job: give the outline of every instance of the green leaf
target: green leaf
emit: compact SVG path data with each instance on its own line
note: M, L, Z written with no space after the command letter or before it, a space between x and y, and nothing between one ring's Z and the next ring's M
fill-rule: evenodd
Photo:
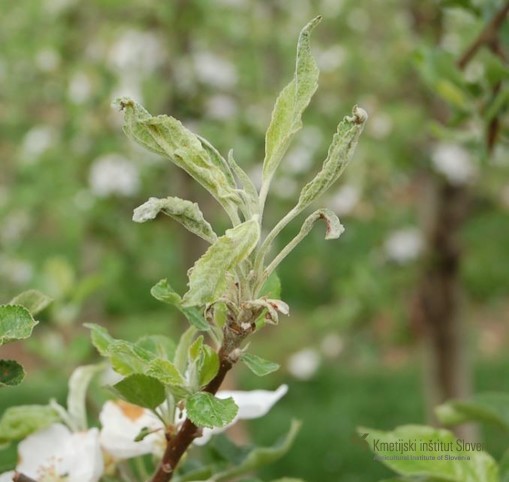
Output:
M298 40L296 66L293 80L282 90L275 103L271 121L266 134L265 145L265 157L263 165L263 180L266 190L286 151L293 136L302 126L302 115L309 103L318 86L319 71L310 49L310 39L311 33L321 20L320 16L315 18L306 25L301 32Z
M141 223L154 219L160 212L162 212L181 224L190 231L210 243L212 243L218 238L211 226L205 219L197 203L195 203L175 197L169 197L161 199L152 197L149 200L134 210L133 221Z
M186 404L187 414L190 420L196 425L200 427L206 427L210 428L217 427L224 427L233 421L238 412L238 408L232 397L225 399L220 399L209 393L199 392L193 395L188 399Z
M263 466L271 464L285 455L289 450L293 444L296 437L300 429L300 422L293 420L288 432L280 442L271 447L256 447L240 462L234 467L215 474L208 482L227 482L240 476L254 471Z
M189 275L189 290L183 297L183 307L189 307L213 302L222 295L226 287L227 274L233 270L238 264L245 260L257 245L260 234L260 228L257 216L229 230L213 244L195 264Z
M150 292L153 297L159 301L178 307L181 303L181 296L176 292L174 290L168 282L167 279L161 279L157 284L152 287Z
M244 353L241 357L241 361L243 361L246 365L255 375L260 376L264 376L277 370L281 367L279 364L266 360L254 354Z
M18 305L0 305L0 346L7 343L17 340L26 339L31 335L33 328L37 323L29 312L25 307Z
M173 363L167 360L158 358L154 360L150 363L148 368L146 374L155 378L165 385L169 385L184 386L186 381L184 379Z
M436 408L436 414L441 423L448 425L455 425L475 421L494 424L505 430L509 431L509 395L500 393L485 393L475 395L469 400L455 400L444 403Z
M128 402L145 408L154 409L163 403L166 398L164 385L154 377L137 373L126 377L112 387L116 393Z
M301 192L297 206L297 210L301 211L310 204L326 192L339 178L351 159L355 150L358 140L368 116L364 110L354 105L352 116L347 116L339 123L321 170L312 181L305 185Z
M109 335L108 331L103 327L99 325L91 323L86 323L83 325L91 330L91 340L93 345L98 351L101 356L108 357L108 349L115 339Z
M166 279L162 279L151 289L152 296L158 300L172 305L179 309L189 322L199 330L202 331L209 331L211 328L210 324L206 321L199 309L195 307L182 307L182 299L179 294L175 292Z
M208 345L203 345L201 351L201 358L199 370L199 385L204 386L208 384L217 374L220 366L219 357L217 353Z
M123 340L114 340L109 347L107 354L114 370L123 375L129 375L135 373L144 373L148 367L149 363L153 358L151 354L140 347Z
M454 482L499 482L497 463L491 456L485 452L477 450L465 450L451 432L441 429L437 429L425 426L408 425L399 427L390 432L385 432L362 428L357 431L361 433L369 433L367 440L373 452L380 457L380 461L400 475L411 477L426 477ZM402 452L397 444L415 442L415 445ZM434 459L421 460L417 460L423 457L433 457ZM413 459L408 460L401 455L413 456ZM446 455L455 458L446 459ZM389 444L384 448L383 443Z
M230 149L228 156L228 162L233 172L240 183L240 194L245 206L245 213L248 218L259 212L259 198L257 189L251 179L243 169L238 165L233 156L233 151Z
M501 458L500 463L499 461L500 478L500 482L509 482L509 450L506 450Z
M37 290L31 289L20 294L13 298L9 304L14 305L19 305L24 307L34 316L46 308L53 300L49 297Z
M76 368L69 379L69 388L67 402L67 411L77 430L86 430L88 426L86 410L86 392L91 381L96 374L104 370L104 365L98 364L94 365L89 365Z
M259 293L258 297L264 297L272 299L281 299L281 281L279 277L274 270L265 282L262 287Z
M146 335L136 341L135 346L142 349L145 352L150 353L155 358L160 358L172 361L174 358L176 350L175 342L167 336L161 335Z
M188 356L189 350L197 331L194 326L190 326L181 336L175 354L174 363L178 371L182 373L185 373L188 363Z
M4 360L0 359L0 387L11 386L19 385L25 377L25 371L22 365L17 362L13 360Z
M59 421L59 418L54 410L48 406L36 405L21 405L8 408L4 413L0 421L0 444L23 439L32 433L52 424Z
M114 101L125 114L124 132L131 138L148 149L169 158L175 164L184 170L214 196L223 206L227 206L238 201L233 180L227 166L217 164L218 159L210 156L209 152L204 148L199 138L185 127L176 119L164 115L153 117L140 105L128 98L122 98Z

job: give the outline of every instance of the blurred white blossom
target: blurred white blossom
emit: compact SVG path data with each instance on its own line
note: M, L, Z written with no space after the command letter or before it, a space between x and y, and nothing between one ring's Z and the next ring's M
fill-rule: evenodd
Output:
M272 189L273 194L282 199L289 199L294 198L297 194L299 189L299 185L296 180L290 177L286 176L281 176L275 178L272 183Z
M328 200L326 205L338 215L346 215L352 212L361 199L361 192L359 188L350 184L346 184L339 187Z
M193 56L195 72L199 80L204 84L210 85L212 87L227 90L233 88L237 82L237 74L235 66L226 59L220 57L212 52L206 51L198 51Z
M117 154L109 154L96 159L92 164L89 175L89 182L92 193L99 197L106 197L110 195L133 196L139 190L140 182L139 172L135 165L123 157Z
M145 75L156 69L164 60L165 50L163 44L158 36L150 32L145 32L133 29L128 29L119 35L110 48L108 56L109 64L115 69L124 73L128 71L133 72L139 72Z
M384 112L376 112L372 117L367 127L369 132L373 137L377 139L381 139L385 138L392 132L393 128L393 124L392 120L390 116Z
M33 162L42 155L46 151L54 145L56 136L54 128L49 125L40 125L32 128L24 136L21 147L21 154L23 159L29 162Z
M0 255L0 277L17 285L23 285L28 283L33 278L33 267L29 262L10 256L4 255Z
M45 48L37 52L35 59L35 63L40 70L45 72L49 72L53 71L59 67L61 59L59 52L53 49L49 48Z
M222 94L218 94L208 98L205 105L205 109L207 116L213 119L222 120L227 120L232 118L236 115L238 110L236 101L233 97L226 95Z
M342 338L338 334L334 333L328 333L322 340L320 346L322 352L326 357L331 358L335 358L339 356L342 352L344 348L344 342Z
M2 228L0 231L0 238L2 241L7 243L19 240L26 232L30 226L31 219L27 211L23 210L17 210L6 215L2 222Z
M328 72L332 72L336 70L341 67L345 60L347 56L347 52L345 48L339 45L337 45L329 48L318 51L316 57L318 66L321 71Z
M459 145L445 142L437 144L433 150L431 158L433 167L435 171L445 176L450 183L456 185L462 185L471 182L475 177L477 173L476 167L473 163L470 153Z
M366 32L370 26L370 19L368 14L364 8L358 7L351 10L348 14L346 19L349 27L353 30L362 33Z
M56 482L65 480L67 482L98 482L102 476L104 467L102 455L99 443L99 430L94 428L84 432L71 433L68 428L61 424L53 424L46 428L34 433L19 443L18 448L18 462L16 467L17 471L40 482ZM9 480L3 473L0 480Z
M68 94L69 98L73 103L78 104L82 104L88 100L92 92L92 85L89 77L86 73L82 72L77 72L71 77L68 88Z
M287 361L287 367L290 374L299 379L303 380L307 380L311 379L318 369L320 362L320 355L315 349L307 348L292 354Z
M424 247L424 241L420 230L414 227L409 227L397 230L390 234L386 240L384 246L384 251L389 259L398 263L403 264L415 260L421 253Z

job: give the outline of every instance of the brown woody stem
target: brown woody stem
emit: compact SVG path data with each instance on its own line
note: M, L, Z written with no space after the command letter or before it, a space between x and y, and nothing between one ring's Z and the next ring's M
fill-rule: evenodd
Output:
M152 482L167 482L171 480L175 470L181 458L193 440L199 436L201 432L199 428L187 417L176 435L169 440L162 459L151 481ZM223 382L228 371L232 368L233 364L228 355L222 349L219 353L220 361L220 366L217 374L205 387L203 391L211 394L215 394Z
M503 24L506 17L509 12L509 1L507 1L497 12L489 23L485 27L474 41L459 59L457 63L458 67L463 70L468 64L482 46L487 45L494 41L497 35L499 30Z
M36 482L35 480L21 473L17 472L15 472L15 473L13 476L13 482Z

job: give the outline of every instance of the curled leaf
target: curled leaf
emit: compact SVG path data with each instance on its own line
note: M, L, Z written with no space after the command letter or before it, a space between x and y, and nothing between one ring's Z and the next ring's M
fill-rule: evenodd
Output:
M338 179L348 164L355 150L359 137L362 132L365 123L368 117L366 111L354 105L352 116L346 116L339 124L329 149L328 153L321 170L312 181L305 185L301 192L297 206L298 210L301 211L320 196L326 192Z
M293 136L302 126L302 114L309 103L318 86L319 71L310 49L310 40L311 32L321 20L320 15L309 22L302 30L298 39L296 66L294 78L282 91L276 101L271 121L266 134L265 147L265 157L263 167L263 180L266 188L280 163L282 158L286 151Z
M154 219L160 212L162 212L181 224L192 233L213 244L217 237L211 226L205 219L197 203L195 203L175 197L169 197L161 199L152 197L149 200L134 210L133 217L133 221L141 223Z
M326 222L326 233L325 238L326 240L337 239L345 230L339 219L334 212L326 208L322 208L312 213L304 222L301 229L301 233L304 232L307 234L309 233L317 220L322 219Z
M151 115L140 105L130 98L120 98L113 103L125 113L124 133L129 137L148 149L168 158L176 165L184 170L213 195L225 208L237 203L238 199L233 178L226 165L219 164L216 155L211 158L210 150L205 149L199 137L183 126L181 122L172 117L162 115L155 117Z
M187 307L211 303L220 297L226 287L227 275L240 263L248 257L255 247L259 239L260 233L258 219L255 215L253 218L229 230L215 242L195 264L189 274L189 291L184 295L182 306Z

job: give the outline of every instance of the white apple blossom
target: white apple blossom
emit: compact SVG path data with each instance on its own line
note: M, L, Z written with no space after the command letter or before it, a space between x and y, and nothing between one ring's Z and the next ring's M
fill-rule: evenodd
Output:
M432 155L432 164L435 171L446 177L449 182L455 185L463 185L472 181L475 177L477 173L477 169L472 160L470 153L460 145L449 143L439 143L434 149Z
M134 195L138 191L140 183L139 173L137 167L132 163L118 154L110 154L101 157L95 160L90 169L89 180L90 186L92 193L99 197L105 197L115 194L128 197Z
M149 410L121 401L108 401L103 407L100 416L102 427L100 438L102 447L115 459L120 460L151 453L160 456L164 449L166 443L163 423ZM267 414L275 403L285 395L288 389L287 385L283 385L274 391L261 390L247 391L219 391L216 396L222 399L232 397L239 408L237 415L229 425L219 428L204 428L202 435L193 442L197 445L205 445L213 435L224 431L238 420L259 418ZM179 425L186 419L185 409L179 413L176 421ZM151 432L140 441L134 441L142 430Z
M18 445L18 463L16 467L17 471L39 482L98 482L103 474L104 465L99 442L99 429L91 429L85 432L72 433L67 427L61 424L54 424L29 436ZM0 482L12 481L12 472L1 474Z
M299 351L290 356L287 363L287 367L290 373L296 378L303 380L307 380L311 379L318 369L320 362L320 354L314 349L308 348Z
M424 242L422 234L420 230L414 227L408 227L397 230L390 234L385 242L384 249L386 254L389 259L398 263L403 264L415 260L421 253L424 247Z

